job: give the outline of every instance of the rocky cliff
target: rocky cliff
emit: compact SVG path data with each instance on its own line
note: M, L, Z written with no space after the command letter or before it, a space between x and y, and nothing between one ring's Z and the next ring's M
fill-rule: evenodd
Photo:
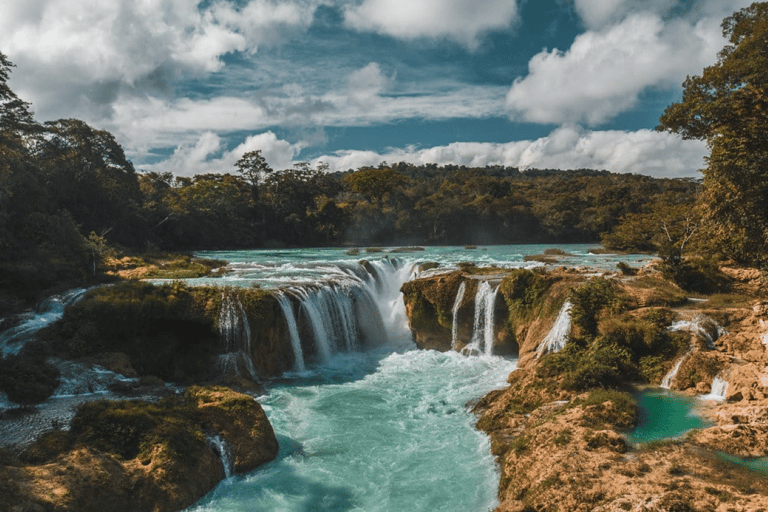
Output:
M279 444L261 407L252 397L220 387L190 387L183 396L157 402L129 401L114 402L108 401L93 402L80 407L69 431L54 431L43 436L16 458L6 451L0 464L0 500L5 511L125 511L144 510L156 512L173 511L189 506L214 487L229 471L242 472L251 470L276 456Z
M764 300L767 283L759 271L726 267L721 270L725 286L719 293L691 296L649 268L633 275L613 274L598 275L562 269L545 272L517 271L493 273L492 279L499 284L494 337L518 348L519 368L509 376L509 387L490 393L475 406L479 427L490 435L493 452L500 463L499 511L559 511L594 510L665 511L758 510L768 508L768 479L721 454L743 457L768 457L768 422L763 411L768 404L767 372L768 309ZM460 282L487 279L465 271L435 275L409 283L403 289L413 335L420 347L451 350L452 333L465 340L471 338L474 295L468 287L456 320L451 313ZM687 438L632 446L625 434L636 425L638 407L633 397L639 384L662 384L686 394L710 394L700 413L712 418L717 425L689 433ZM571 306L564 346L550 343L567 301Z

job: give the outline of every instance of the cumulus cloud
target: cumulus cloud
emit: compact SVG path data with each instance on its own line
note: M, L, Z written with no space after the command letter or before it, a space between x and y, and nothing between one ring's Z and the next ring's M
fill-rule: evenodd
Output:
M383 162L408 162L416 164L435 163L441 165L449 164L481 167L495 165L524 168L543 168L566 169L589 168L602 169L614 172L643 174L659 177L694 177L703 165L703 159L707 152L705 144L699 141L686 141L672 134L645 130L630 132L614 130L598 131L583 131L573 127L561 127L552 132L549 136L538 139L505 143L458 143L423 149L394 149L381 153L366 151L343 151L320 157L314 160L327 162L332 170L355 169L364 166L375 166Z
M345 21L348 26L361 31L373 31L399 38L408 39L424 37L452 39L472 47L477 45L479 35L485 31L506 28L517 19L517 1L510 0L365 0L361 4L348 7L345 12Z
M202 9L199 1L169 0L115 0L107 2L100 0L9 0L4 3L0 24L0 49L25 72L14 74L13 83L16 92L49 118L61 113L61 104L74 105L95 117L109 112L98 107L111 104L120 94L157 95L163 88L168 92L179 77L213 72L221 69L223 56L232 52L255 52L260 44L277 40L288 28L303 28L311 23L315 3L279 2L275 0L250 0L240 6L229 0L219 0Z
M662 14L679 4L679 0L603 0L599 1L591 0L574 0L574 8L588 29L598 29L616 23L632 12L651 12Z
M266 132L250 136L243 142L230 151L223 150L224 142L220 136L212 132L205 132L193 143L179 145L168 159L155 164L142 166L141 170L160 172L170 172L177 176L193 176L198 174L217 173L235 173L234 165L247 151L260 150L268 164L274 169L279 170L291 167L296 156L301 151L302 145L279 139L273 132Z
M507 94L506 105L512 118L541 123L585 123L593 126L606 122L618 114L635 106L641 93L650 87L678 87L687 74L700 73L703 67L712 63L723 42L719 27L719 19L705 19L693 24L684 20L665 21L655 13L638 13L629 16L619 23L603 31L589 31L578 36L567 51L542 51L529 62L529 75L516 80Z
M393 79L384 75L378 63L372 62L364 67L351 73L348 77L347 81L350 98L355 102L362 105L370 105L370 102L375 100L378 96L388 88Z
M114 103L110 120L104 124L128 147L133 158L147 154L152 147L165 147L193 143L199 133L207 131L217 132L252 131L266 130L277 125L303 128L322 126L366 126L417 117L423 119L440 120L497 116L503 108L505 86L467 86L444 92L394 96L379 96L392 81L373 63L349 75L347 86L339 92L315 96L297 87L288 86L254 98L224 96L207 99L120 98Z

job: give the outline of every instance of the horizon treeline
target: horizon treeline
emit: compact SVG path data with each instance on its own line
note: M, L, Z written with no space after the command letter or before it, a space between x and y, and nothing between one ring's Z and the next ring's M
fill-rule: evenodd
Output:
M646 176L582 169L569 171L507 168L397 164L332 173L323 165L296 164L291 170L271 171L257 151L246 155L235 167L192 177L136 171L113 135L74 118L38 123L27 105L6 84L13 65L0 53L0 287L4 290L40 290L97 276L102 258L115 252L172 251L274 247L436 245L599 242L601 238L615 249L653 251L657 246L650 240L661 232L656 216L659 211L691 211L700 185L694 179L656 179Z

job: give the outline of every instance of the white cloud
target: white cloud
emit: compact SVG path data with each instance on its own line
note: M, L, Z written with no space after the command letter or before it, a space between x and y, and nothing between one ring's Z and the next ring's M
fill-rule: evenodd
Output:
M290 168L296 155L300 152L302 145L279 139L273 132L265 132L247 137L245 141L230 151L222 151L223 141L218 135L212 132L205 132L192 144L183 144L177 147L168 159L155 164L142 166L142 170L160 172L170 172L178 176L193 176L198 174L217 173L235 173L235 164L247 151L261 150L262 154L269 165L276 170Z
M380 94L388 88L393 79L384 75L378 63L372 62L364 67L354 72L349 75L347 81L350 99L360 105L369 106L371 102L376 100Z
M529 75L516 80L507 94L506 105L513 119L555 124L574 123L601 124L636 105L641 92L651 87L678 87L687 74L700 73L703 67L714 62L716 54L724 42L720 34L719 19L706 19L694 24L681 20L665 22L656 14L642 13L630 15L620 23L601 32L589 31L578 36L567 51L545 50L533 57L529 64Z
M364 0L361 4L349 7L345 12L345 20L348 26L361 31L373 31L399 38L410 39L422 37L445 38L451 39L472 47L476 47L479 35L488 30L508 28L517 19L517 2L513 0Z
M652 12L660 14L665 13L678 4L680 0L574 0L574 5L577 12L582 20L589 29L598 29L616 23L632 12Z
M711 17L718 21L736 11L751 4L752 0L698 0L694 2L687 2L683 0L573 0L575 10L587 28L591 30L599 30L617 24L630 15L636 13L652 13L667 18L673 16L694 21L703 17Z
M322 156L314 160L327 162L332 170L356 169L363 166L374 166L386 161L391 163L403 161L418 164L435 163L441 165L451 164L482 167L492 165L526 168L576 169L581 168L604 169L612 172L644 174L659 177L693 177L704 164L703 159L707 152L705 144L699 141L686 141L672 134L643 130L633 132L617 131L581 131L572 127L561 127L541 139L503 143L457 143L419 150L411 148L390 150L383 153L367 151L340 151L335 154Z
M366 126L411 118L438 120L497 116L503 109L505 87L466 87L439 93L399 96L379 96L392 80L379 71L377 65L369 65L351 74L345 90L320 96L309 95L299 87L289 86L255 98L223 97L195 100L189 99L167 100L160 98L119 98L113 105L111 119L103 126L114 133L134 158L147 154L154 147L164 147L193 143L199 133L207 131L219 133L239 131L260 131L275 126L309 127L324 126Z
M200 0L4 0L0 22L0 49L19 67L12 79L15 92L34 105L45 119L67 114L66 105L78 105L78 117L102 117L109 112L100 107L111 104L119 94L139 95L171 92L175 81L181 77L213 72L221 69L223 55L241 51L255 52L260 44L279 40L293 29L307 28L317 3L311 1L250 0L240 6L229 0L217 0L205 8L199 8Z

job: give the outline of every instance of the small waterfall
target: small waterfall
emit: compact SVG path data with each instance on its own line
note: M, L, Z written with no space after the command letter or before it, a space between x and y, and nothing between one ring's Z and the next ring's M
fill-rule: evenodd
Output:
M328 362L333 354L332 344L322 312L317 304L318 300L319 290L314 290L311 294L309 289L296 289L295 292L301 303L301 309L304 313L309 321L315 343L317 354L322 362Z
M461 352L467 355L476 355L481 354L492 355L494 336L494 321L495 303L498 287L494 288L485 280L479 285L475 298L475 310L472 341Z
M666 389L670 389L673 380L677 374L682 363L686 359L690 352L689 352L679 358L675 365L663 378L660 385L661 387Z
M455 300L452 310L452 348L457 351L458 345L458 312L464 296L466 285L465 281L462 281L459 286Z
M295 370L301 372L305 370L304 358L299 335L298 328L294 314L292 305L289 298L283 293L278 291L276 297L284 315L287 324L293 350L295 362Z
M229 447L224 439L219 435L214 436L207 436L208 443L218 455L222 463L225 474L225 478L230 478L234 472L234 458L233 458Z
M709 349L715 349L715 341L728 332L725 329L712 319L704 315L698 315L690 320L683 320L673 323L669 328L670 331L687 331L694 335L698 335L704 339Z
M719 374L714 377L712 382L710 396L716 399L721 400L725 400L725 399L729 384L728 381L723 378Z
M219 321L219 329L226 353L219 357L219 366L222 374L229 377L242 375L242 367L246 371L247 377L253 380L257 380L257 374L252 359L250 325L245 311L236 293L226 289L222 294L222 303Z
M548 334L542 341L537 351L537 358L549 353L553 353L561 351L565 346L571 331L571 314L572 304L568 299L562 306L554 324Z
M5 331L0 334L0 355L5 356L18 354L26 343L30 339L40 330L61 318L66 307L77 302L87 290L83 288L77 288L58 295L52 296L43 301L36 312L32 311L23 314L21 323Z

